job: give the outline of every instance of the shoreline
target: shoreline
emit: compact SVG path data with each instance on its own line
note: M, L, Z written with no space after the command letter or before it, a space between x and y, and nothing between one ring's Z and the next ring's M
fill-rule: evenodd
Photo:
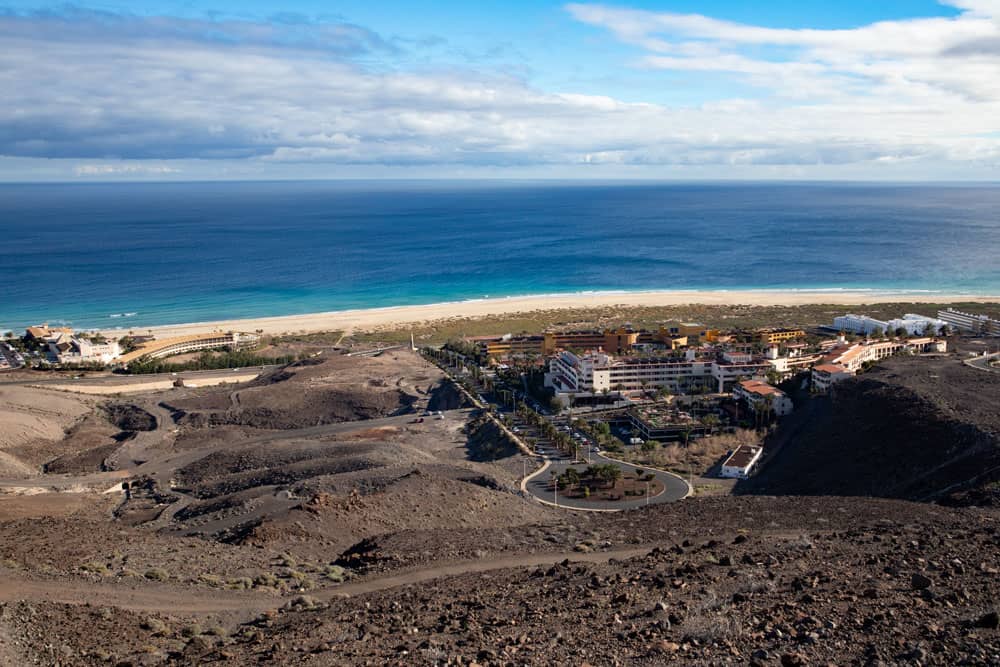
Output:
M130 329L142 334L151 331L159 338L217 331L261 332L273 335L341 331L345 332L400 328L408 324L422 324L441 320L522 314L550 310L569 310L600 307L639 307L707 305L792 306L823 304L850 306L883 303L949 303L962 302L991 303L1000 302L1000 296L991 296L923 291L902 291L851 289L825 289L808 290L775 289L771 290L709 290L685 291L593 292L488 298L420 305L394 306L313 313L141 327L101 328L101 334L119 336Z

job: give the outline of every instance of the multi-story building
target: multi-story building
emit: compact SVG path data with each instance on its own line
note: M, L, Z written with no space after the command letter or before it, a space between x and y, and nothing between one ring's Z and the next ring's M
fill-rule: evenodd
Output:
M861 335L870 336L874 334L883 335L889 327L888 322L882 321L866 316L862 316L851 314L835 317L833 323L833 328L843 332L848 332Z
M255 346L259 340L259 336L251 333L229 332L223 333L197 334L149 341L142 344L136 349L116 359L115 364L124 367L130 363L140 360L161 358L177 354L216 348L242 349Z
M109 364L122 353L117 340L110 340L99 338L95 341L82 336L76 336L63 333L50 338L48 345L50 351L60 364Z
M614 357L602 352L578 355L566 350L552 358L545 380L546 386L554 388L557 394L593 395L614 392L626 394L661 387L674 392L682 392L713 387L720 393L731 390L736 382L746 379L763 379L771 365L748 354L725 352L717 359L698 357L695 350L689 349L684 356L640 357Z
M844 367L838 364L821 364L813 367L811 373L811 381L813 390L820 393L828 393L831 387L835 384L843 380L853 377L853 373Z
M938 311L938 318L957 330L977 335L985 335L1000 336L1000 320L993 319L985 315L979 315L966 313L950 308Z
M617 358L604 353L593 353L580 356L565 350L550 360L550 367L545 379L546 386L554 388L557 394L567 395L572 394L594 395L611 392L632 393L663 386L671 391L682 391L705 386L710 382L712 361L707 359L698 359L692 353L681 357L629 357Z
M517 357L539 356L543 354L544 342L544 337L540 335L528 335L514 336L509 334L502 336L488 336L467 338L466 340L475 345L483 358L496 360Z
M746 380L736 384L733 390L733 398L744 401L752 411L762 410L766 412L772 412L777 416L782 417L792 413L794 406L790 398L783 391L764 382L756 380Z
M716 392L723 393L732 391L734 386L741 381L751 379L763 380L772 366L766 360L745 352L725 351L718 359L712 363L711 373L716 382Z
M769 345L773 345L792 340L800 339L806 337L806 333L803 329L785 328L770 328L757 331L758 339L764 344Z
M867 363L874 363L900 353L917 354L932 352L944 352L948 349L946 341L928 337L903 340L888 340L860 343L835 349L826 356L826 362L841 365L854 375Z
M715 342L720 333L717 329L710 329L699 323L671 321L661 325L657 334L661 342L666 342L673 338L687 338L689 344L694 345L707 342Z
M901 318L892 319L887 322L889 334L895 332L901 329L911 336L929 335L937 335L949 324L942 320L917 314L906 314Z
M640 332L624 328L620 328L616 330L556 332L544 332L543 354L553 354L560 350L572 349L580 351L601 350L613 354L626 354L638 341Z
M786 345L786 356L779 356L779 347L773 344L766 353L766 359L774 371L778 373L783 380L798 373L806 370L822 358L822 353L807 353L808 345L793 343Z

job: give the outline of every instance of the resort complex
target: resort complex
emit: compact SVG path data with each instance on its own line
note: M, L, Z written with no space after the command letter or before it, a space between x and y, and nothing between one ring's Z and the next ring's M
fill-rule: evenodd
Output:
M225 348L233 350L244 349L255 346L259 340L258 334L228 332L226 333L211 333L152 340L138 344L137 349L113 360L116 365L126 367L133 362L146 359L156 359L174 355L204 350Z
M64 367L108 367L124 369L137 362L208 350L242 350L256 347L261 339L257 333L227 332L215 332L164 338L127 334L116 339L100 333L75 332L71 327L29 326L21 340L39 364ZM24 357L19 354L20 362L24 364Z

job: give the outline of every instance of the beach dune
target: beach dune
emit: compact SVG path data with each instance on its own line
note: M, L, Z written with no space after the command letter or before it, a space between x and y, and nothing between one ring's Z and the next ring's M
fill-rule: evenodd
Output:
M878 303L1000 302L1000 296L945 294L933 292L888 292L869 290L717 290L713 291L664 291L585 293L483 299L422 305L413 305L282 316L227 320L136 328L143 333L151 330L157 338L215 331L260 331L267 334L313 333L327 331L368 331L455 318L480 317L535 312L543 310L625 306L675 306L688 304L777 306L781 305L836 304L847 306ZM121 335L123 329L108 329L103 332L108 335Z

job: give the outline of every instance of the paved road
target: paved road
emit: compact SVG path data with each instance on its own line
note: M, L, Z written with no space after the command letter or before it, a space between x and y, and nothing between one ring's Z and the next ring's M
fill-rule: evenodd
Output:
M619 510L639 508L648 505L679 501L688 495L689 487L686 481L669 473L610 459L599 453L590 454L590 464L613 464L625 469L640 468L654 474L657 481L661 483L664 489L661 493L648 499L644 497L614 502L565 498L561 496L556 497L550 486L551 470L559 474L571 466L580 470L586 467L587 463L574 463L567 457L549 457L549 467L527 480L526 490L539 499L549 503L557 502L561 506L575 509L594 510Z
M1000 368L992 367L989 364L990 361L994 361L1000 358L1000 353L996 353L988 356L980 356L973 359L966 360L965 363L968 365L978 369L990 372L1000 372Z

